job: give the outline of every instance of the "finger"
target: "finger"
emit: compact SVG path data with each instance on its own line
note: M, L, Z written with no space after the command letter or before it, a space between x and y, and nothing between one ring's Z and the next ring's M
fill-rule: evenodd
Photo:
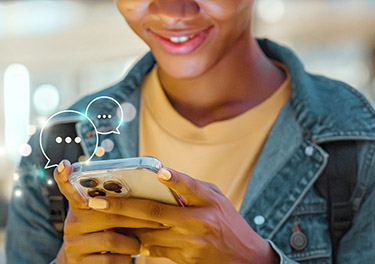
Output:
M110 229L119 227L122 228L143 228L160 229L164 229L169 228L159 223L150 221L132 218L125 216L114 214L106 213L98 211L92 210L76 210L73 212L69 211L64 230L67 236L73 236L79 234L91 233L100 231L106 229Z
M90 208L86 205L86 201L83 198L75 188L69 181L69 177L71 166L70 162L67 160L63 160L59 165L54 171L54 178L57 184L60 191L66 198L69 202L69 207L72 209L88 209Z
M170 205L164 204L150 200L137 199L131 198L100 197L96 197L89 200L89 206L94 209L102 212L121 215L133 218L156 222L170 226L174 226L181 222L181 219L184 219L187 215L188 208L186 208Z
M182 263L180 264L187 263L204 263L202 262L190 262L185 258L183 254L183 250L179 248L167 247L156 246L152 246L150 247L149 247L144 250L142 255L147 255L153 257L162 257L167 258L178 263Z
M164 184L184 198L184 201L187 206L204 206L212 201L212 195L217 195L217 193L203 184L202 182L191 177L185 174L175 171L171 169L161 168L158 173L158 179Z
M93 264L91 263L100 264L109 264L107 263L115 264L119 264L130 263L131 259L131 255L108 254L94 254L90 255L85 255L79 263L86 264Z
M221 191L217 186L213 184L208 182L200 181L201 185L202 184L213 191L214 192L222 196L224 196L224 195Z
M65 250L68 256L83 255L87 255L95 253L106 252L111 252L117 254L123 254L136 255L140 253L140 244L136 238L117 233L111 230L107 231L81 235L70 238L64 238L64 244Z
M171 230L133 230L132 232L138 239L143 246L148 247L154 246L171 247L177 247L181 248L181 242L185 244L186 236L183 235L175 231Z

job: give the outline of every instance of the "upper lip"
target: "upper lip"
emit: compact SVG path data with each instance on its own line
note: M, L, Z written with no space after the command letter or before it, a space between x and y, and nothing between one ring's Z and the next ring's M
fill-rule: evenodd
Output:
M164 38L169 39L173 37L193 36L205 31L212 27L206 27L208 28L200 29L201 30L193 29L169 29L159 30L149 29L151 32Z

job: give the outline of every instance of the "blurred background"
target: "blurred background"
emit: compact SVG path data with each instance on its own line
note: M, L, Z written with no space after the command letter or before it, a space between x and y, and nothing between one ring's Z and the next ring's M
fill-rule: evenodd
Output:
M0 0L0 264L5 263L4 250L4 228L6 224L7 210L13 183L19 179L15 169L21 157L30 155L33 151L27 144L28 137L35 133L36 127L40 127L48 117L56 112L69 106L80 97L113 84L122 79L131 65L148 50L147 46L130 30L118 12L112 0L86 0L32 1ZM256 0L254 12L254 32L257 37L266 37L277 41L294 49L304 62L309 71L345 81L361 91L369 100L371 104L375 104L375 0ZM22 199L22 193L14 193L15 197Z

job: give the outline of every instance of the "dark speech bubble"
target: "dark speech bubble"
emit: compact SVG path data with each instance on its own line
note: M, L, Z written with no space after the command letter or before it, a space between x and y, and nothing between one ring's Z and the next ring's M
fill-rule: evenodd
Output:
M98 134L112 134L110 133L120 134L119 129L123 121L123 111L121 105L114 99L110 97L106 96L102 96L96 98L90 102L86 109L86 116L93 121L97 129Z
M90 156L87 160L89 161L95 154L98 144L98 135L97 130L93 122L83 114L77 111L71 110L64 110L66 111L61 111L51 116L45 123L40 134L40 146L43 153L47 160L48 160L45 166L45 169L58 166L58 165L63 159L67 159L73 162L77 161L78 159L83 153L80 142L83 140L78 136L74 125L79 122L84 122L91 126L92 131L95 131L96 142L96 146L93 153L89 153Z

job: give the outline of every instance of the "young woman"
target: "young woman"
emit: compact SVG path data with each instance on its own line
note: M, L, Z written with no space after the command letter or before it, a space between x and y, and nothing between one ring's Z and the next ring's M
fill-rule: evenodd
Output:
M22 202L13 199L9 215L7 250L9 263L47 263L55 258L57 263L197 263L330 263L334 260L343 263L369 263L375 259L374 219L375 147L375 113L364 98L345 84L305 73L301 63L291 51L268 40L254 40L251 30L253 0L116 0L117 7L131 28L149 45L152 52L143 57L122 82L110 88L80 100L71 109L79 109L93 98L103 95L109 96L122 103L132 103L138 111L135 119L120 128L120 135L103 135L99 140L110 139L115 142L115 149L101 158L110 159L146 155L156 156L168 169L159 170L159 180L182 196L188 207L170 206L147 200L102 197L92 198L87 206L69 182L70 162L63 160L53 174L61 192L70 203L62 237L48 221L47 200L40 190L42 184L23 184L25 197ZM340 240L338 248L332 247L327 210L327 202L313 186L327 165L328 155L321 145L340 141L355 144L354 155L358 176L352 198L356 214L351 227ZM20 167L24 178L36 178L29 167L43 166L35 152L33 157L23 159ZM87 137L80 143L86 148L92 147L91 138ZM28 235L32 240L26 240L15 233ZM131 261L131 255L143 255ZM82 131L87 134L84 125Z

